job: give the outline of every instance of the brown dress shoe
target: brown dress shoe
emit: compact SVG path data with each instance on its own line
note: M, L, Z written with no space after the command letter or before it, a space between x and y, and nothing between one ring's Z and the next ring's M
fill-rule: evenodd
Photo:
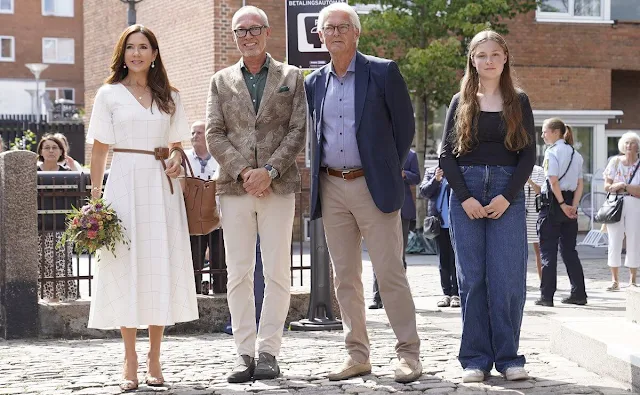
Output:
M354 360L350 357L348 357L339 369L327 375L328 379L331 381L336 381L348 379L354 377L366 375L371 373L372 368L370 362L360 363Z

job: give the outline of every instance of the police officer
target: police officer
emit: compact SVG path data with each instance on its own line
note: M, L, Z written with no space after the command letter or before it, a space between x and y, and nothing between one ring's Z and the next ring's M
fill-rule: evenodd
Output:
M546 119L543 125L542 138L549 147L546 151L544 160L545 178L541 193L543 203L540 211L537 225L542 259L541 296L534 304L553 308L553 299L557 284L557 253L559 244L561 255L566 267L571 286L571 295L561 301L565 304L586 305L587 301L583 270L576 248L576 242L578 229L577 214L577 207L583 191L583 183L582 174L583 158L573 147L572 129L557 118Z

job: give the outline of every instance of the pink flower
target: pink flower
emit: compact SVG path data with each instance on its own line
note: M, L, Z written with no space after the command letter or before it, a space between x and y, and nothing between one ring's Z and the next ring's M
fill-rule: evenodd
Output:
M98 233L97 231L91 230L87 232L87 237L90 239L95 239L97 237Z

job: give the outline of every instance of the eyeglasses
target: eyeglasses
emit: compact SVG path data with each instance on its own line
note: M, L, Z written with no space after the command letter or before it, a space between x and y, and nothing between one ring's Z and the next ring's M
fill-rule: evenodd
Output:
M258 36L262 34L262 30L263 28L267 28L269 26L265 26L264 25L260 26L254 26L247 29L243 28L240 28L233 30L237 38L243 38L247 36L247 33L250 33L251 36Z
M61 149L57 146L43 146L42 149L44 151L57 151Z
M337 31L341 34L346 34L349 30L351 26L351 24L341 24L336 26L332 25L325 25L322 29L323 33L326 35L333 35L337 28Z

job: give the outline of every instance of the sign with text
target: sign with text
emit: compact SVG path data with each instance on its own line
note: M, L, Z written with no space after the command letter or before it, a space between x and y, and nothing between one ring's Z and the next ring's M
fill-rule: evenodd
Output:
M303 69L316 69L322 67L330 61L330 56L325 46L321 42L318 33L318 27L317 25L319 12L325 7L331 4L340 2L347 3L347 0L285 0L286 4L286 58L288 64L299 67Z

